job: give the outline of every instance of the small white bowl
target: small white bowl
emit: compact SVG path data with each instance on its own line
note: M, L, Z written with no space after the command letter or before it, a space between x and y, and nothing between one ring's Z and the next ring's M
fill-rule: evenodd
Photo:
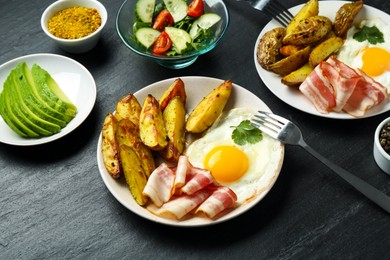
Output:
M374 158L376 162L381 169L388 174L390 174L390 155L386 153L386 152L383 148L380 143L380 134L382 130L382 129L386 123L390 122L390 118L387 118L380 123L376 129L374 136L374 145L373 150Z
M98 1L94 0L58 0L50 5L43 13L41 17L41 26L46 35L56 42L60 48L70 53L81 53L86 52L90 50L95 47L99 40L102 31L107 21L107 17L108 17L106 8ZM82 38L76 39L63 39L55 36L49 32L48 27L48 21L53 15L62 10L68 8L75 6L83 6L89 8L95 8L99 13L101 17L102 21L101 25L96 31L89 35Z

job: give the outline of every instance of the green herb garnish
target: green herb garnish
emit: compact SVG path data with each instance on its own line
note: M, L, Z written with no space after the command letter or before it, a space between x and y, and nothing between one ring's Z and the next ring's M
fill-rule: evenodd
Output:
M383 43L384 41L383 33L375 26L370 27L364 26L360 29L360 30L353 35L353 39L358 40L356 41L362 42L366 40L370 43L372 44Z
M235 126L235 128L232 133L232 138L236 144L241 145L245 145L246 143L253 144L258 142L262 140L263 136L262 135L262 131L251 124L249 120L244 120L237 126Z

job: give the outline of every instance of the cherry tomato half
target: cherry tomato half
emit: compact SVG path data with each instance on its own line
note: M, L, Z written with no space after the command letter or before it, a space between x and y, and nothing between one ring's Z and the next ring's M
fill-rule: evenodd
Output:
M157 29L155 30L163 31L165 27L174 25L174 21L173 17L168 10L164 9L157 15L157 16L153 24L152 28Z
M153 45L152 49L153 53L158 54L162 54L169 50L171 48L172 44L172 42L168 34L164 31L159 35L159 36Z
M201 16L204 12L204 4L203 0L193 0L188 6L187 13L188 15L193 17L197 17Z

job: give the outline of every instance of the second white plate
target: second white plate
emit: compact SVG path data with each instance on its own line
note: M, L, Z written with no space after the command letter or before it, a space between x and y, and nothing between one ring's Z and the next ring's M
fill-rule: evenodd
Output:
M256 41L254 48L254 58L255 66L260 77L269 90L280 99L291 106L297 109L317 116L336 119L359 119L343 112L339 113L331 112L328 114L320 114L315 108L298 89L287 86L281 83L281 77L278 75L265 70L261 67L257 61L256 53L258 44L263 34L272 29L280 26L275 20L271 20L263 29L260 33ZM390 24L390 16L382 11L370 6L364 5L362 9L357 16L354 21L357 22L364 19L373 18L380 18L387 23ZM345 1L319 1L319 14L328 17L333 21L335 16L336 11L344 4L349 2ZM390 110L390 103L388 99L379 105L369 110L364 117L371 117L385 112ZM294 15L302 8L303 4L289 9Z

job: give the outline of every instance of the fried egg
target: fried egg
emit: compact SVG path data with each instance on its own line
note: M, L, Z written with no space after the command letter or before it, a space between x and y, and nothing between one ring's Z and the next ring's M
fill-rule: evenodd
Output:
M351 27L348 32L344 44L340 49L337 58L351 67L355 69L360 69L390 90L390 26L380 19L372 19L364 20L356 27ZM360 42L353 38L354 34L360 30L364 26L378 28L380 32L382 32L385 42L373 44L366 40Z
M263 133L262 140L254 144L237 145L232 139L232 132L243 120L250 120L255 113L252 109L244 108L236 108L231 110L224 112L207 132L204 136L190 144L185 152L193 166L208 169L211 173L217 182L230 188L237 194L237 203L244 203L248 202L272 184L280 170L284 152L283 145L278 141Z

